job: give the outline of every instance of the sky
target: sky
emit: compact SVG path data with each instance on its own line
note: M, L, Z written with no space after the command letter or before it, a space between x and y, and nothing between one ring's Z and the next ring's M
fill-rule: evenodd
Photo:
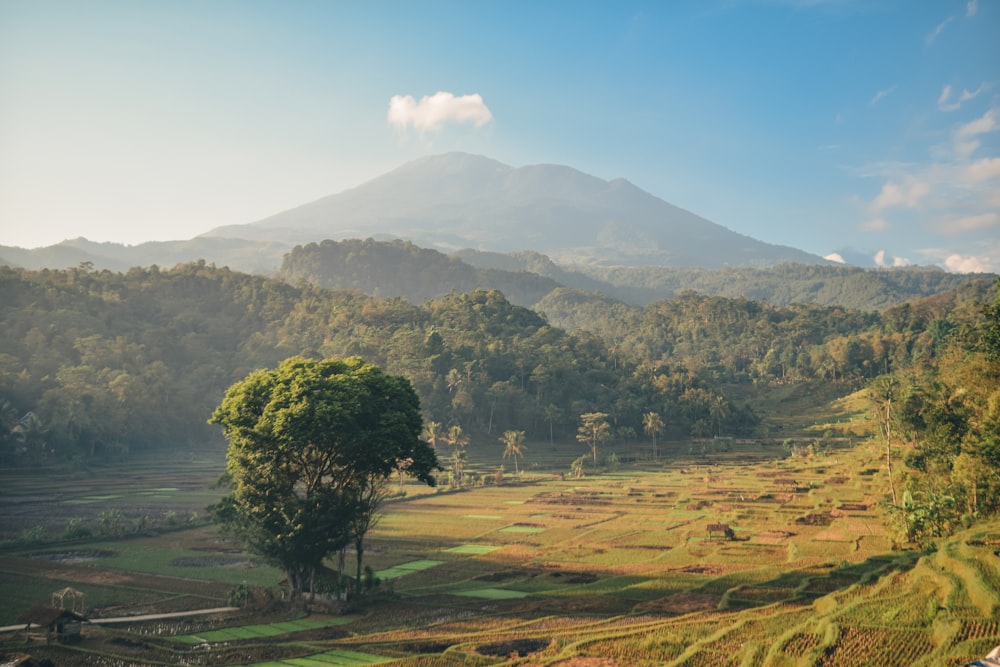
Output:
M456 151L485 155L515 167L543 163L567 165L606 180L622 177L654 195L744 235L861 265L937 265L956 272L1000 271L1000 0L719 0L587 3L567 0L339 1L331 0L0 0L0 245L40 247L77 237L128 244L192 238L217 226L250 222L357 185L421 156Z

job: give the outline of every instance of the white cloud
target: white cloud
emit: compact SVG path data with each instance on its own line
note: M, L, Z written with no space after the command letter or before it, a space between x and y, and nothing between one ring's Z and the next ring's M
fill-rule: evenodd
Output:
M952 88L950 84L946 84L943 89L936 103L940 106L944 105L949 99L951 94Z
M925 37L925 43L928 45L932 44L942 32L949 23L954 20L954 17L950 17L935 27L934 30Z
M973 184L982 183L1000 177L1000 157L993 158L983 158L972 163L966 166L960 171L959 176L960 181L965 184Z
M855 176L879 185L868 197L852 199L859 214L859 228L863 231L882 234L887 240L903 235L916 239L927 233L929 238L948 239L941 247L919 250L919 262L936 264L952 271L1000 271L1000 156L995 148L996 133L1000 133L1000 106L993 107L977 115L961 113L943 142L928 145L928 158L922 162L873 162L854 169ZM985 82L973 91L964 90L959 95L951 84L942 87L936 106L959 105L980 95L991 86ZM893 258L883 251L874 257L877 266L897 266L909 264L908 258Z
M986 273L991 272L992 260L988 257L965 256L958 254L951 254L942 261L944 265L948 270L959 273Z
M879 250L874 255L873 260L876 266L882 267L886 267L890 266L895 267L902 267L911 265L910 260L900 257L892 257L887 254L885 250Z
M948 112L958 110L964 103L976 98L982 93L990 89L990 84L983 81L976 90L970 91L965 88L955 101L951 101L952 88L950 84L944 86L942 92L937 101L938 109Z
M966 17L972 17L976 15L978 11L978 0L969 0L967 5Z
M998 108L992 108L986 112L979 118L962 125L955 131L955 136L962 139L998 130Z
M995 107L985 112L981 117L961 125L953 132L953 148L956 156L960 159L967 159L981 146L981 142L977 137L1000 129L998 122L999 112Z
M907 176L901 184L890 181L885 183L879 193L870 205L870 209L873 214L877 214L887 209L897 207L914 208L932 191L929 183L919 180L912 176Z
M421 133L440 130L446 123L470 123L477 127L482 127L493 120L492 114L479 94L456 96L449 92L438 92L433 95L422 97L418 102L413 96L395 95L389 101L388 123L405 133L410 126Z
M881 90L876 93L874 97L870 100L869 105L874 105L878 103L883 99L892 93L895 89L897 85L893 85L886 89Z
M970 92L968 89L964 89L959 99L963 103L972 99L973 99L990 88L990 83L984 82L974 91Z
M841 264L846 264L845 260L841 254L835 252L829 254L824 257L826 260L835 262Z

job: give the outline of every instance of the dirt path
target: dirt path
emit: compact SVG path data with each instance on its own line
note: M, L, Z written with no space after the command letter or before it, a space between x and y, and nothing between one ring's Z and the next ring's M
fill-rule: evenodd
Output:
M96 625L102 625L133 622L160 620L193 616L239 611L239 607L218 607L220 608L194 610L177 612L106 618L90 619L89 623ZM8 626L0 626L0 633L24 630L25 625L23 624Z

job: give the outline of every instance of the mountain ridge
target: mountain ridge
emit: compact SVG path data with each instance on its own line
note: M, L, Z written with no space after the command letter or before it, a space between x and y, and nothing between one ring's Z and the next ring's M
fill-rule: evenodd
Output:
M766 266L781 263L829 264L823 258L791 247L767 243L737 233L650 194L621 177L607 181L563 165L530 165L514 168L488 157L462 153L449 153L416 159L358 186L307 203L248 224L218 227L202 235L304 242L374 237L399 238L447 252L464 248L498 252L535 251L559 260L609 265L661 265L718 268L726 266Z

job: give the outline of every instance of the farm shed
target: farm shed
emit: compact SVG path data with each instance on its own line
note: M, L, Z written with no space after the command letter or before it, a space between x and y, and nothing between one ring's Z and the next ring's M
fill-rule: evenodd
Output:
M710 524L707 526L707 530L710 540L716 535L719 535L728 540L735 540L735 533L728 524L715 523L717 524Z
M69 638L79 636L82 622L87 620L83 615L71 610L62 609L46 605L35 605L19 616L18 621L26 624L24 634L28 635L32 627L44 628L46 640L50 641L54 638L58 641L63 641Z

